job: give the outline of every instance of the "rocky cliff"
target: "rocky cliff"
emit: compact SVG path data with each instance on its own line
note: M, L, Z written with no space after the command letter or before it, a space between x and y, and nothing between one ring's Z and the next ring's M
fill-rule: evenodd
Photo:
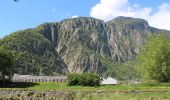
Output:
M30 62L30 67L36 67L38 74L43 73L49 74L55 73L78 72L91 72L102 73L107 70L106 65L103 64L103 59L108 60L119 62L126 62L134 59L139 52L141 47L145 44L147 40L147 36L150 34L157 34L161 32L168 34L170 34L170 32L168 31L157 29L149 26L147 21L141 19L126 17L118 17L108 22L104 22L104 21L92 18L86 17L79 17L77 18L67 19L57 23L46 23L41 25L36 28L17 32L13 33L1 40L0 45L3 46L9 45L6 47L10 50L18 51L23 53L23 52L27 51L29 56L33 54L39 58L34 58L34 60L41 59L39 67L36 66L37 63L33 65L32 58L26 62ZM18 62L17 66L22 66L20 72L24 73L25 67ZM29 73L34 73L30 69ZM16 70L14 71L17 73L20 71ZM41 70L50 70L44 72ZM12 41L12 45L8 43Z

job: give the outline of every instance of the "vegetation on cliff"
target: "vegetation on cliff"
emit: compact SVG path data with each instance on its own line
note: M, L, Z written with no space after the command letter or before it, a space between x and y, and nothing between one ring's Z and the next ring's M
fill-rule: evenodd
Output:
M0 42L0 46L7 50L11 51L15 59L14 60L14 66L13 73L23 74L38 75L51 75L59 73L62 74L66 72L62 70L65 68L66 70L66 67L58 55L57 52L53 52L50 43L45 37L33 30L24 30L26 31L21 31L10 34L12 35L7 36ZM64 68L62 69L60 69L56 67L59 66Z

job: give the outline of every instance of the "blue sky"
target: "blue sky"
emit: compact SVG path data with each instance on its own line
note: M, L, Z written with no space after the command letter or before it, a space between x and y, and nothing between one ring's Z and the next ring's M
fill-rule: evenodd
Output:
M167 11L166 12L170 11L170 4L169 0L20 0L19 2L15 2L12 0L1 0L0 3L0 36L1 38L5 35L18 30L23 30L23 29L36 27L36 26L46 22L57 22L62 20L66 18L71 18L71 16L85 16L97 18L107 21L112 19L122 14L125 16L135 17L139 17L140 18L140 16L136 16L138 15L143 14L138 12L142 12L147 14L146 15L141 17L151 22L151 24L155 22L150 20L155 18L156 19L158 15L160 10L159 7L162 5L166 8L163 12ZM133 10L127 11L126 11L127 7L128 8ZM167 28L161 27L159 28L169 29ZM124 12L128 12L129 11L128 15ZM106 13L109 9L110 12ZM114 14L111 14L115 12L118 12ZM156 24L151 25L154 26L156 26ZM162 14L162 10L161 9L161 14ZM166 4L168 5L164 5L162 4ZM136 5L138 5L137 7L136 9ZM168 12L168 16L170 15ZM99 5L101 6L96 6ZM135 9L134 7L135 4Z

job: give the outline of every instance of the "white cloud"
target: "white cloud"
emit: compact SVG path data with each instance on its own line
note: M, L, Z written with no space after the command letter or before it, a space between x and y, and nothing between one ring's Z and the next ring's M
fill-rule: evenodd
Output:
M129 0L101 0L100 3L96 4L91 10L90 14L93 18L94 17L107 21L112 19L118 16L122 16L137 17L141 16L146 17L151 13L152 9L150 8L142 8L139 4L135 4L131 6L130 5L128 1Z
M96 4L91 10L90 15L93 17L104 20L104 21L108 21L118 16L125 16L138 18L142 18L148 20L149 24L152 26L159 28L166 29L170 30L170 24L167 20L169 17L170 19L170 4L166 4L166 3L160 5L158 9L158 11L154 12L153 13L153 9L150 7L143 7L139 4L135 3L137 4L130 5L129 1L127 0L101 0L100 3Z
M161 5L160 4L158 11L152 14L148 19L150 25L156 27L163 29L166 29L170 30L170 24L169 20L170 16L170 4L165 4L165 3Z
M80 16L77 15L73 15L75 16L71 16L71 18L78 18Z

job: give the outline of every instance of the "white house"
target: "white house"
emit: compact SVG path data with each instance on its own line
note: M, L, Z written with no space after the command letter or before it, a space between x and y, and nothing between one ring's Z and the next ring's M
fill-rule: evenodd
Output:
M101 85L114 85L118 84L117 80L111 77L106 78L108 79L103 78L101 81Z

